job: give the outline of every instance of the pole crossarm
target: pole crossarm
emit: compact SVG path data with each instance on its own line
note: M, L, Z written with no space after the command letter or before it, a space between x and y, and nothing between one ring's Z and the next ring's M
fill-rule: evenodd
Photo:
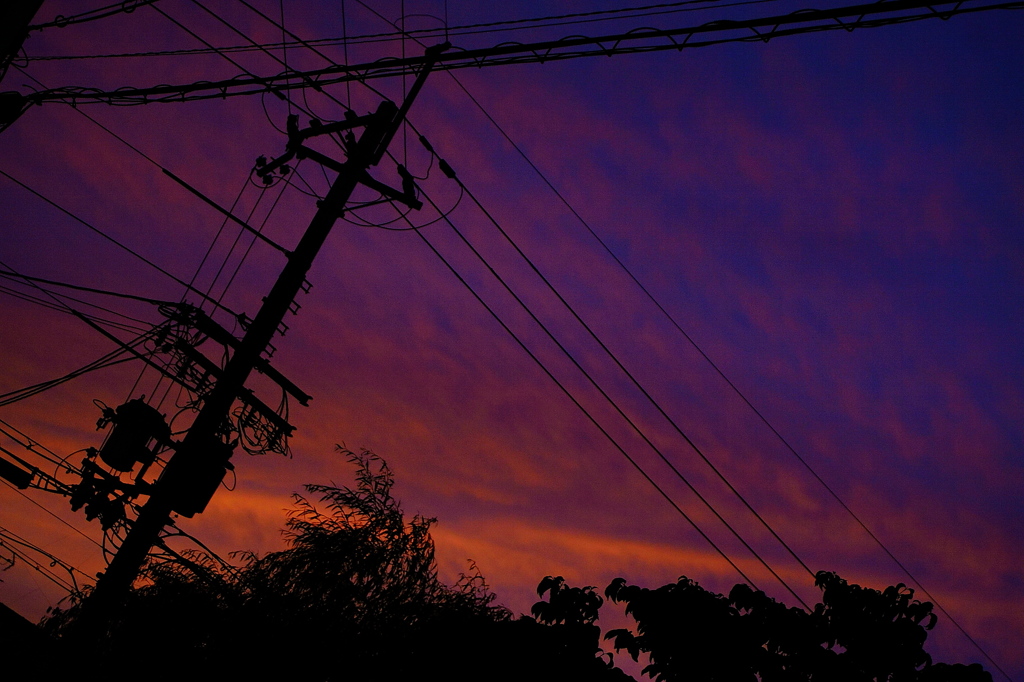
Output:
M987 3L982 0L951 0L935 2L924 0L883 0L879 2L822 10L802 10L783 15L744 20L723 20L677 29L638 28L625 33L595 37L572 36L558 40L529 43L504 43L486 48L466 50L456 48L445 54L385 59L353 65L335 65L312 71L286 71L273 76L241 75L230 79L109 91L95 88L67 86L20 96L24 106L54 102L69 104L102 103L127 106L163 102L182 102L275 92L311 86L319 88L328 85L417 74L430 59L437 59L432 70L450 70L567 60L576 58L687 49L734 42L767 42L780 37L823 31L862 29L929 19L948 19L957 15L984 11L1024 9L1024 1Z

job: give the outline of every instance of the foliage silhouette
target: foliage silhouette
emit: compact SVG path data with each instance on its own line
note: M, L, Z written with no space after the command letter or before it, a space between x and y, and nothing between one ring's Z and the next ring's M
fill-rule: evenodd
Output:
M652 591L616 578L604 592L611 601L625 603L626 611L636 622L636 632L622 628L606 633L617 651L625 650L635 661L644 652L651 660L642 672L659 682L690 681L785 682L826 680L840 682L991 682L991 675L976 664L970 666L934 664L922 645L937 620L930 603L913 600L914 591L902 584L879 591L851 584L834 573L818 572L815 583L824 593L812 612L787 607L746 585L736 585L727 596L710 592L685 577Z
M225 676L265 679L279 675L312 680L405 679L433 674L447 679L540 680L632 680L599 658L600 630L593 624L601 599L591 589L586 623L572 616L547 624L527 617L515 621L506 609L493 605L494 596L475 567L452 587L438 581L430 529L435 520L417 515L407 522L391 491L395 480L389 467L370 451L356 453L339 448L357 466L356 487L306 486L319 502L297 495L285 529L288 548L260 557L248 552L234 555L239 564L233 567L199 551L147 566L144 584L134 589L116 614L86 631L76 626L89 592L78 595L69 607L52 612L42 624L66 649L61 657L69 663L63 674L80 673L82 660L118 662L101 668L109 679L136 678L142 670L151 679L213 679ZM171 668L154 664L154 648L170 653ZM559 609L563 596L575 592L552 590L552 600Z
M83 675L87 660L108 679L136 679L142 674L156 680L289 677L316 680L401 680L430 676L451 680L502 680L623 682L634 679L612 665L612 655L602 651L598 615L604 601L593 586L570 587L561 576L543 578L530 617L513 618L509 611L493 604L495 597L475 567L450 587L438 580L430 529L435 520L417 515L407 522L393 493L394 475L382 460L366 450L358 454L339 448L357 468L355 487L306 486L319 502L297 495L285 529L288 548L260 557L248 552L235 555L237 566L198 550L147 566L144 583L133 590L112 618L81 617L87 591L44 619L44 630L58 638L52 679ZM879 591L851 584L831 572L815 576L823 598L811 612L790 608L745 585L736 585L727 596L710 592L685 577L651 591L615 578L604 593L635 620L635 630L619 629L606 633L616 651L649 658L643 673L659 682L992 682L980 666L933 664L922 647L936 620L931 604L914 600L914 591L902 584ZM174 665L159 664L157 650Z

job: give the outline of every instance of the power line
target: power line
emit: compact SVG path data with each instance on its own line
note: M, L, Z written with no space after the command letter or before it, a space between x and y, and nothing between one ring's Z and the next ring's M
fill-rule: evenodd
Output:
M526 154L520 147L453 74L449 74L464 92L498 131L600 245L687 341L780 441L783 445L824 488L852 519L920 590L981 654L1008 679L1012 679L986 651L925 587L866 524L824 480L752 402L746 396L641 282ZM805 570L811 570L794 554ZM783 542L787 550L794 552Z
M88 222L39 192L35 190L0 168L0 174L12 181L92 231L143 262L188 290L208 300L208 296L169 272L163 268ZM237 317L237 314L218 302L214 302L216 306Z
M599 337L537 267L534 263L459 178L453 173L453 179L477 206L500 233L575 319L599 345L631 382L672 427L676 432L727 487L731 492L789 553L812 578L815 574L792 548L779 535L775 530L754 508L683 430L678 424L654 398Z
M57 27L62 28L72 25L84 23L124 13L130 13L139 7L154 4L158 0L125 0L102 7L70 16L57 15L52 21L40 24L28 25L28 31L41 31L47 28Z
M102 545L93 538L88 535L36 501L22 491L5 480L0 479L0 482L4 483L9 488L23 497L31 503L73 531L101 549Z
M9 270L0 270L0 277L23 280L65 288L108 296L144 302L160 306L169 305L174 305L172 301L158 299L108 290L78 285L60 281L25 275Z
M74 576L75 571L87 579L91 577L73 565L61 559L52 553L33 543L6 528L0 527L0 547L4 547L16 557L21 559L32 568L52 581L70 593L78 591L78 586ZM67 571L72 583L67 582L57 574L45 567L22 550L17 549L11 545L16 545L30 551L43 556L49 560L51 567L58 566Z
M448 74L498 131L597 241L673 325L727 383L730 387L827 491L882 550L918 587L954 625L975 648L997 669L1010 680L1010 677L952 615L941 605L909 570L882 542L823 479L753 404L747 398L701 348L635 276L540 170L525 153L459 80L454 73ZM641 386L640 388L648 398L714 471L757 517L801 565L808 572L813 576L812 571L761 517L705 457L667 414L653 400ZM463 190L468 191L452 171L451 176ZM421 134L421 139L430 152L434 152ZM360 0L356 0L383 19L381 15L364 4ZM540 272L526 259L539 276ZM476 204L483 210L482 206L471 196ZM492 222L504 233L492 217ZM1024 6L1020 4L1012 8L1018 9ZM627 376L633 379L632 375L626 372ZM625 370L616 360L620 367Z
M453 223L449 217L445 217L445 221L460 239L547 336L612 407L654 452L664 464L668 466L675 475L750 553L760 563L809 611L810 607L800 596L768 563L713 506L710 502L678 469L663 452L625 412L618 404L555 336L549 329L513 290ZM434 209L440 211L431 198L421 191L422 195ZM692 447L697 447L687 439Z
M771 3L779 0L740 0L723 4L713 0L689 0L685 2L664 3L633 8L624 8L520 19L468 24L440 29L433 28L397 30L390 32L365 34L349 37L296 40L256 44L170 50L84 55L39 55L22 57L22 62L190 56L199 56L221 53L250 52L263 49L286 49L301 46L308 49L315 45L324 47L388 43L401 40L403 36L430 39L442 39L509 31L532 30L605 21L643 18L677 13Z
M0 285L0 292L10 296L44 308L67 314L74 314L69 306L62 302L55 303L23 292L13 288ZM128 332L137 332L143 330L133 325L103 318L97 315L78 312L94 321ZM99 306L69 296L65 296L68 300L73 300L81 304L99 308L113 312ZM122 316L133 320L127 316ZM113 313L119 315L121 313Z
M825 10L810 10L748 20L723 20L677 29L637 29L623 33L593 37L578 36L532 43L505 43L487 48L451 51L439 60L436 71L558 61L577 58L680 50L737 42L768 42L778 38L814 32L841 30L850 31L931 19L945 20L958 15L983 11L1024 9L1024 2L1017 1L980 5L966 5L972 0L883 0L879 2ZM317 88L357 80L365 85L367 80L415 74L424 62L420 56L403 59L385 59L354 65L338 65L310 71L289 71L271 76L242 75L230 79L107 91L97 88L71 86L23 95L25 104L53 102L76 104L95 102L123 105L193 101L271 92L283 98L282 91L308 87L307 79Z
M643 468L614 438L543 363L524 342L509 327L426 237L421 230L413 230L450 271L527 354L613 446L644 478L701 536L740 576L746 582L756 589L756 584L739 567L653 479Z

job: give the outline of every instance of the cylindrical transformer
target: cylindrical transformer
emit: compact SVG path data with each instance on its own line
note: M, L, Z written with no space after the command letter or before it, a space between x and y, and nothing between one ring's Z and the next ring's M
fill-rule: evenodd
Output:
M119 406L116 410L112 421L114 425L111 433L99 453L101 460L115 470L125 472L130 471L137 462L149 462L155 457L149 446L150 440L169 441L170 429L161 413L140 399L133 399Z

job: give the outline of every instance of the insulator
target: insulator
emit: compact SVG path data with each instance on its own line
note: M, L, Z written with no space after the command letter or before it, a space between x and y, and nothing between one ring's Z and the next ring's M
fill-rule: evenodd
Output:
M113 469L125 472L130 471L137 462L151 462L155 456L148 446L150 440L168 441L170 437L170 429L161 413L140 399L133 399L118 407L112 420L114 426L110 435L100 451L100 458Z

